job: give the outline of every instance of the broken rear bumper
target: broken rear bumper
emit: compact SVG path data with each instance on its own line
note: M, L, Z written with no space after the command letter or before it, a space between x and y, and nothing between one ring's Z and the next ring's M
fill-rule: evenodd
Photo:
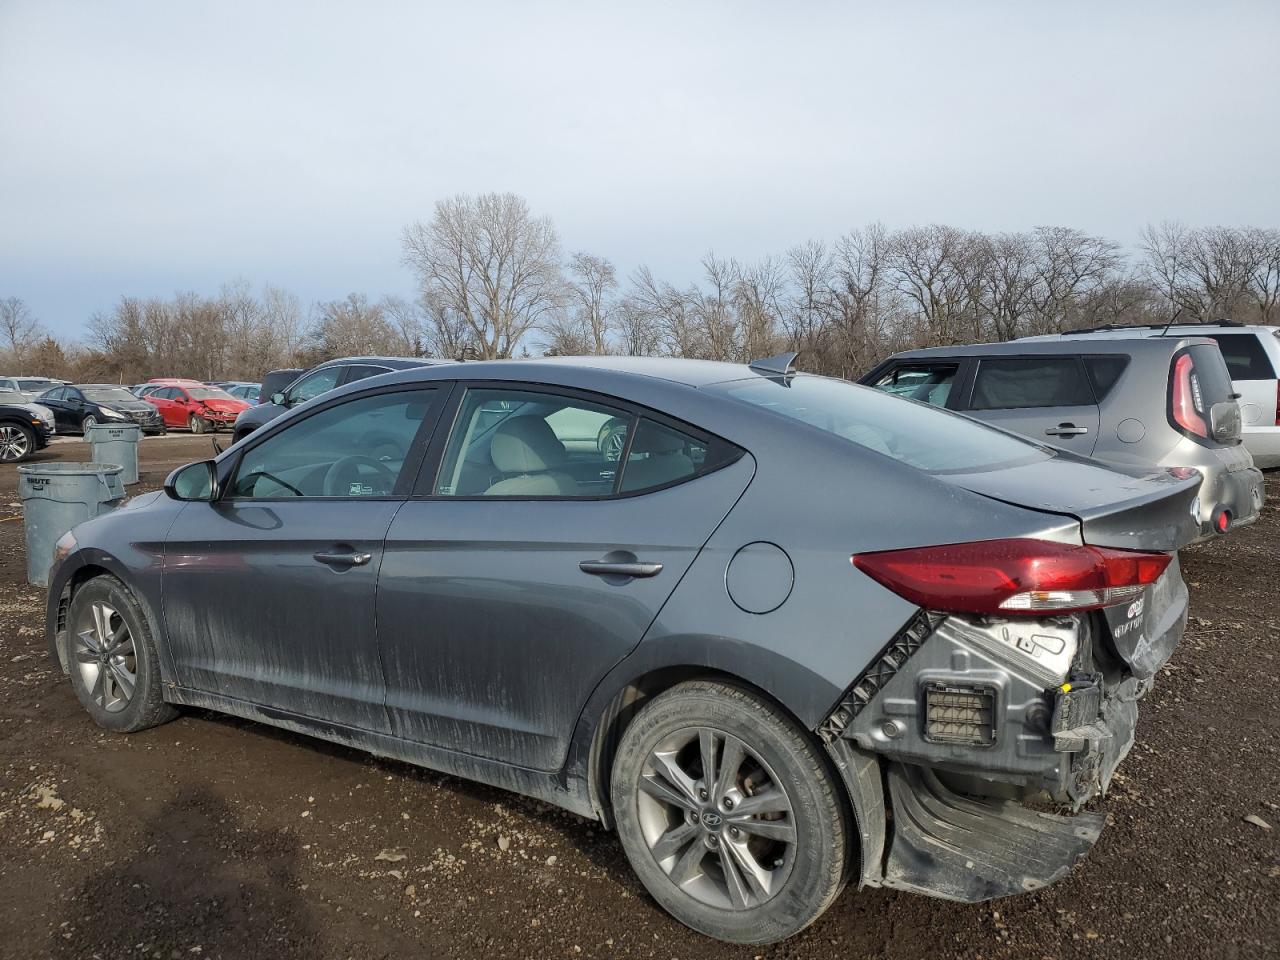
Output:
M926 768L893 764L887 774L894 816L893 837L885 864L882 885L964 902L977 902L1035 890L1061 879L1095 845L1106 818L1100 813L1086 813L1066 816L1034 811L1014 801L972 798L952 791Z

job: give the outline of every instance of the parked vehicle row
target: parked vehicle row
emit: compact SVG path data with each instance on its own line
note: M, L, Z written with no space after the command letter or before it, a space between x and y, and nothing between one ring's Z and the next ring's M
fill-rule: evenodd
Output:
M124 387L111 384L67 384L48 390L40 395L38 402L52 411L59 433L81 433L99 423L135 423L146 433L163 433L164 424L154 406L136 397Z
M220 710L522 792L613 825L638 876L657 902L693 928L726 940L761 943L790 936L825 911L848 880L970 902L1036 889L1063 876L1096 842L1106 815L1080 808L1105 790L1134 740L1138 703L1181 637L1188 611L1176 552L1200 535L1198 473L1101 464L945 409L802 373L783 356L748 366L688 360L605 358L420 365L339 386L292 406L214 459L175 470L164 489L78 527L58 544L46 616L52 655L95 722L124 733L168 720L182 704Z

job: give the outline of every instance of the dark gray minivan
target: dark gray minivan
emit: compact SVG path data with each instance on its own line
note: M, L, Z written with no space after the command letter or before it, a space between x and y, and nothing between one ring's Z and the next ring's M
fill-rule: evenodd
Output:
M1228 370L1217 344L1204 337L1105 339L1061 337L1048 341L1018 341L923 349L895 354L858 381L890 394L950 409L1071 452L1130 469L1134 467L1193 468L1204 476L1198 507L1202 539L1256 521L1263 499L1263 478L1241 441L1241 416Z

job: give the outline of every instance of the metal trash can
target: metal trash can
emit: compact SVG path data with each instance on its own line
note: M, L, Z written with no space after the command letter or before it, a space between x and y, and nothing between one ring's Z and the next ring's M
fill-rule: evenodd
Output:
M23 503L28 583L41 586L48 586L48 575L57 541L79 523L108 512L118 506L125 496L121 475L123 468L117 464L91 462L87 463L54 463L19 466L18 492Z
M118 464L123 467L121 478L125 486L139 482L138 457L138 445L141 435L141 427L136 424L113 424L99 423L85 431L85 440L91 444L91 461L97 463Z

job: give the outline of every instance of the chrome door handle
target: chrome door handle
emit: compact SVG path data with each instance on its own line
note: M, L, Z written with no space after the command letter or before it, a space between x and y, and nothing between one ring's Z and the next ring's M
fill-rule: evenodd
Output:
M661 572L663 564L653 562L638 562L581 561L579 565L580 570L591 575L627 577L651 577Z
M367 564L372 558L372 554L365 552L335 553L321 551L313 554L313 559L324 564L334 566L359 566Z
M1089 432L1087 427L1077 427L1069 423L1064 423L1057 426L1046 429L1045 434L1051 436L1070 436L1086 434Z

